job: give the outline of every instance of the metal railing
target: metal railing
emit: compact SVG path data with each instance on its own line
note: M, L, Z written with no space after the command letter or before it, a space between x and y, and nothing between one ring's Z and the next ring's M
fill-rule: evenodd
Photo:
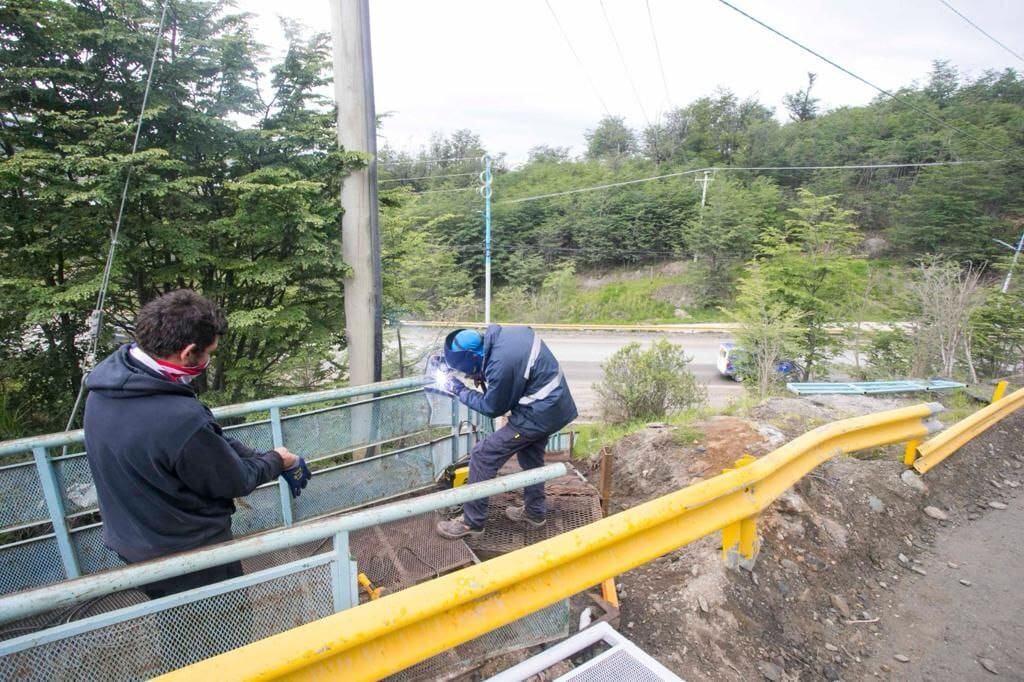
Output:
M167 680L318 678L376 681L449 648L476 637L712 533L723 531L723 552L740 560L752 560L758 551L756 516L812 469L837 454L924 438L934 427L926 421L943 408L940 404L919 405L840 421L817 428L761 458L739 461L735 469L578 529L285 632L166 675Z
M263 485L240 502L231 524L237 537L364 505L428 487L447 466L467 453L475 438L494 430L492 421L465 408L452 399L424 394L422 376L369 385L287 396L216 408L212 411L217 419L249 419L225 428L226 434L256 449L266 450L283 445L307 459L317 472L313 485L299 498L293 501L282 479ZM82 429L9 441L0 444L0 473L0 595L53 583L125 565L117 555L103 546L96 494L85 453Z
M919 473L924 474L968 442L1020 408L1024 406L1024 389L1020 389L1009 395L1004 395L1006 388L1006 382L1001 382L994 392L992 403L965 418L923 443L915 444L916 448L908 448L908 456L905 463L914 467Z
M349 552L349 533L550 480L566 473L565 464L555 464L483 482L269 532L223 544L0 598L0 624L80 608L104 597L131 594L127 590L172 576L333 539L331 551L311 555L251 574L151 601L141 600L126 607L35 631L0 643L0 679L74 679L84 669L95 679L140 679L169 671L358 604L357 567ZM118 650L116 657L103 656L112 649Z

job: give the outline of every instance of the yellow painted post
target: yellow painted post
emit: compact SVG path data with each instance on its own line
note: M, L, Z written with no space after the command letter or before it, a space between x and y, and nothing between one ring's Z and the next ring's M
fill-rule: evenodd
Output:
M920 440L912 440L907 442L903 460L904 465L908 467L913 466L917 456L917 449L920 444Z
M731 567L741 566L747 568L752 568L759 548L759 541L757 535L756 515L739 520L727 526L722 529L722 560ZM758 460L750 454L746 454L736 461L733 467L723 470L723 473L744 467Z
M1003 380L998 382L995 388L991 399L991 403L995 403L1003 398L1006 392L1008 387L1008 382L1005 380Z

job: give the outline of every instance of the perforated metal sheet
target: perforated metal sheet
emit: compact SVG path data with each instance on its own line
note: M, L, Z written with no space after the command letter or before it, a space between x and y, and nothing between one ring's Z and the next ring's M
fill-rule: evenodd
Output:
M447 680L478 666L486 660L508 652L553 641L568 636L570 609L568 600L562 600L552 605L415 665L395 675L385 678L390 682L418 682L422 680Z
M675 676L660 675L634 654L624 648L616 648L592 664L570 672L558 678L559 682L565 681L584 682L664 682L680 679Z
M349 536L350 551L357 564L359 571L365 573L372 583L391 592L472 564L477 559L463 540L448 540L436 534L435 525L442 517L433 512L354 532Z
M370 459L360 460L331 469L316 472L308 488L301 497L294 500L294 518L300 520L366 504L370 502L408 492L431 484L434 479L431 445L426 445L401 452L391 453Z
M271 426L269 421L260 421L225 427L224 430L227 436L236 440L254 449L261 451L266 451L274 448Z
M243 498L236 499L236 512L232 517L232 532L236 538L256 532L278 527L283 525L279 488L276 481L271 485L260 487L249 495ZM318 495L318 491L312 488L307 488L306 495Z
M422 430L429 425L430 407L422 391L400 394L378 400L334 407L321 410L288 416L282 419L282 430L284 441L292 451L306 457L312 457L341 452L372 443L395 438Z
M66 578L55 538L48 536L0 548L0 593L8 593L36 586L58 582Z
M508 552L583 526L603 518L598 491L585 483L573 481L574 476L558 478L546 486L547 524L539 529L524 523L513 522L504 515L507 506L522 505L521 493L504 493L490 498L485 531L482 535L469 539L468 543L475 552L491 554Z
M34 463L29 463L0 467L0 519L0 528L17 525L28 522L48 519L49 517L38 475Z
M77 635L0 658L0 679L78 682L83 679L108 680L132 680L147 679L240 646L327 616L333 612L329 568L324 565L214 597Z
M98 499L87 459L84 453L75 457L54 462L54 467L57 479L63 495L66 514L72 514L96 509L98 505Z
M80 529L72 533L72 542L75 547L79 561L79 566L83 574L88 574L103 570L124 566L125 564L117 555L103 544L102 535L102 526L96 526Z
M0 640L10 639L58 625L79 620L103 613L139 604L148 601L148 597L141 591L132 589L93 599L80 604L55 611L41 614L28 618L6 624L0 626Z

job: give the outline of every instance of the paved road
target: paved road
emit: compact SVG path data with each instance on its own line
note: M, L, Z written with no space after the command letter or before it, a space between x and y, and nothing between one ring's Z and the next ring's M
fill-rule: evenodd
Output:
M980 520L946 531L939 536L933 558L923 563L928 575L911 584L906 583L893 595L898 619L883 619L887 623L877 643L878 653L867 661L869 668L880 669L883 665L892 670L891 679L919 681L944 680L988 680L996 676L983 668L980 659L990 660L1001 679L1024 680L1024 594L1022 590L1021 547L1024 542L1024 505L1019 497L1004 511L989 510ZM893 660L896 653L909 657L911 662L905 664Z
M638 342L646 348L654 341L664 338L684 348L693 358L691 369L700 381L708 386L709 400L713 406L722 407L742 393L740 385L719 375L716 368L716 360L719 344L731 339L727 336L712 333L668 334L621 332L577 332L543 331L541 335L562 366L583 419L598 417L597 395L592 386L603 379L602 364L616 351L631 342ZM444 329L403 327L402 334L406 353L421 352L428 348L439 348L444 335Z

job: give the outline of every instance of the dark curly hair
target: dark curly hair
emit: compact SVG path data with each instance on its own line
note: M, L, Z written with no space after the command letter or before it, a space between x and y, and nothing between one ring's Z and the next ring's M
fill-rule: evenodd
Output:
M179 352L194 342L202 351L212 345L217 337L224 335L228 329L228 324L222 311L217 305L191 290L181 289L160 296L146 303L139 312L135 322L135 339L142 350L154 357L164 358Z

